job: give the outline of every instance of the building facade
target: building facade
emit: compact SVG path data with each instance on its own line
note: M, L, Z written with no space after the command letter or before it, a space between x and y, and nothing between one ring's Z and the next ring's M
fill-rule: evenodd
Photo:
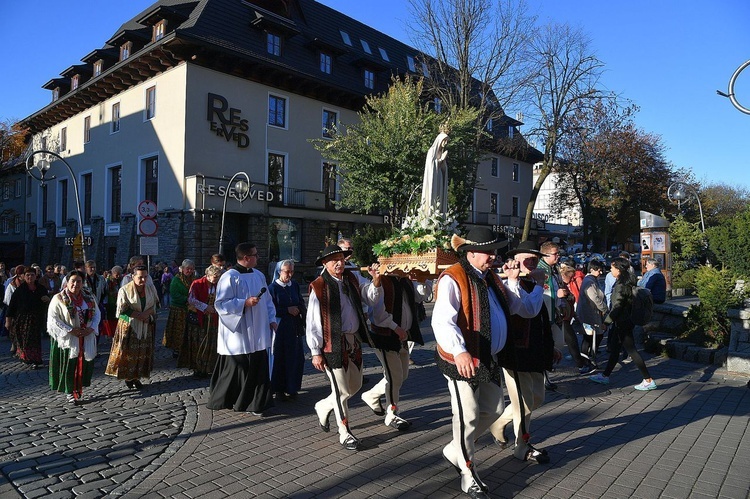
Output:
M162 261L194 259L199 265L220 250L231 258L234 245L247 239L257 244L262 257L293 258L305 265L313 263L328 239L351 234L362 224L383 224L382 214L356 214L337 208L338 187L335 164L326 161L309 141L327 136L333 124L354 123L367 95L386 91L391 75L422 74L418 51L315 1L162 0L124 24L107 43L45 85L52 93L52 103L23 121L33 131L31 149L58 152L72 168L73 175L58 161L53 161L44 186L34 182L26 199L26 261L69 262L73 250L65 244L77 231L76 185L88 255L107 267L125 262L133 254L148 254ZM492 225L512 222L531 192L532 163L490 153L479 166L480 184L476 187L470 223ZM246 172L251 182L246 198L240 203L228 179L238 172ZM157 205L155 224L138 208L145 199ZM222 248L218 248L223 212L224 236ZM509 135L521 123L508 120Z

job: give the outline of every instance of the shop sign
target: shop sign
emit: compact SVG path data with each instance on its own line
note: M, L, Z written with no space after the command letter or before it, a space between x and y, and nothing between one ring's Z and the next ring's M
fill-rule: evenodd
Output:
M243 149L249 147L249 137L245 132L249 130L248 120L240 118L241 110L234 108L230 108L227 99L217 94L208 93L207 104L207 119L210 123L209 128L215 135L224 139L228 142L235 142L237 147Z
M207 183L198 183L196 186L197 193L206 196L217 196L223 198L227 192L227 185L218 185ZM251 188L246 199L256 200L259 201L270 202L274 200L275 196L274 192L267 190L255 189ZM233 186L229 188L228 196L237 199L237 194Z

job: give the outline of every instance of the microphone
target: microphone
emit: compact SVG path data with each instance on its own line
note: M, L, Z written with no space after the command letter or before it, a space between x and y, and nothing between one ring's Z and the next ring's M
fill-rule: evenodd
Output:
M265 292L267 291L267 288L265 287L264 286L256 296L256 298L260 299Z

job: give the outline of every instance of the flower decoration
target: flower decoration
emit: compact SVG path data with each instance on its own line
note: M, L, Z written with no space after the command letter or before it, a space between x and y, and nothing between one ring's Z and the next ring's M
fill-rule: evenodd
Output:
M451 210L447 213L441 213L436 204L426 214L420 210L410 211L405 218L400 229L395 229L392 236L374 245L373 251L376 256L383 257L389 257L396 254L421 254L437 249L451 251L450 244L450 238L459 226L455 213Z

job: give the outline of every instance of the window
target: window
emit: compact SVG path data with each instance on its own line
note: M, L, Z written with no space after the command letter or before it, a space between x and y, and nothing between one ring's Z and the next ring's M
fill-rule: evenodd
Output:
M267 52L272 55L279 56L281 55L281 39L279 35L272 33L267 33Z
M166 20L161 20L154 25L153 30L153 41L157 41L163 38L165 34L166 30Z
M274 126L286 128L286 99L278 96L270 95L269 98L269 113L268 124Z
M268 158L268 190L274 193L274 200L280 203L283 203L285 168L285 156L274 153L269 153Z
M112 104L111 130L111 133L119 132L120 128L120 102Z
M350 38L347 32L339 30L343 41L346 45L351 46L352 46L352 43Z
M144 192L144 199L152 201L158 206L158 158L154 157L153 158L149 158L144 161L145 170L144 175L145 179Z
M4 182L2 188L2 196L3 200L9 200L10 198L10 185L8 182Z
M59 181L59 188L58 192L60 220L58 222L58 226L64 226L68 218L68 179L64 179Z
M60 144L60 150L63 151L67 150L67 127L63 127L60 131L60 136L59 140Z
M416 67L415 60L413 56L407 56L407 61L408 67L411 72L416 72Z
M47 136L42 136L41 139L41 149L43 150L47 150Z
M120 61L122 61L128 58L131 54L132 46L132 42L126 42L125 44L121 45L120 50Z
M442 102L440 98L436 96L433 100L433 106L436 113L441 113L442 109Z
M103 60L99 60L94 62L93 67L93 76L95 77L101 75L103 67Z
M429 77L430 75L428 67L426 63L427 62L422 62L421 65L422 70L422 74L426 77Z
M121 167L120 166L109 169L110 195L110 216L109 223L120 223L121 205Z
M75 90L77 89L79 85L80 79L79 75L75 75L71 77L71 90Z
M52 90L52 100L55 101L59 99L60 91L59 87L57 87Z
M92 117L88 116L84 118L84 133L83 131L84 139L84 143L88 143L90 140L91 118Z
M494 177L499 177L499 163L498 158L493 157L492 159L491 157L491 176Z
M519 198L513 195L512 200L512 210L511 215L515 217L519 217Z
M364 51L368 54L372 54L372 52L369 46L368 42L363 39L360 39L361 44Z
M379 51L381 56L385 61L389 61L389 58L387 53L386 50L381 47L379 47Z
M325 73L331 74L332 58L329 54L321 52L320 55L320 70Z
M325 138L333 138L333 131L337 123L337 113L329 110L323 110L322 131L322 136Z
M508 135L511 140L514 136L514 128L511 124L508 128Z
M84 225L90 225L91 221L92 193L92 176L91 172L86 174L82 175L83 206L83 213L82 213Z
M489 212L492 214L497 214L498 212L498 194L493 192L494 193L490 193L490 205Z
M155 111L156 89L154 85L146 90L146 120L149 120L155 117Z
M374 89L374 73L370 70L365 69L367 70L364 70L364 83L365 87L370 89Z
M326 208L335 208L335 203L339 198L337 175L337 169L336 165L332 163L324 162L323 165L322 189L326 200Z
M16 179L15 183L14 196L14 197L18 198L21 197L22 193L22 179Z
M16 214L14 217L14 233L16 234L20 234L21 232L21 228L22 224L20 215Z
M515 182L519 182L519 178L520 172L518 163L513 163L513 165L512 180Z
M4 234L8 234L9 232L9 221L8 217L3 217L2 220L2 233Z
M41 211L40 213L42 218L39 221L39 225L44 225L48 219L48 185L46 184L40 186L41 194L40 199L41 197Z

